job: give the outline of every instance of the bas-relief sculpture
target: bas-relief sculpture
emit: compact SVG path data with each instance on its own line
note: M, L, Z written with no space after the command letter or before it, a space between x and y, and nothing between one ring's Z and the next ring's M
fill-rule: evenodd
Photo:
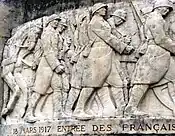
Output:
M174 20L173 1L163 0L157 0L149 4L142 1L132 1L110 4L97 3L91 7L73 10L47 16L24 24L14 29L12 33L12 37L6 43L3 54L3 59L1 65L3 70L1 76L4 81L4 100L2 114L1 112L3 124L24 123L36 123L49 120L67 120L71 119L81 121L85 121L92 120L96 118L120 118L155 117L175 118L175 89L174 82L175 74L174 70L175 62L174 57L175 53Z

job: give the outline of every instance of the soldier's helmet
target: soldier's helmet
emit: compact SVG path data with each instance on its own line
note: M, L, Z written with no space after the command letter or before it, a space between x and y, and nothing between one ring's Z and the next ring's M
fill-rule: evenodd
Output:
M62 26L68 27L67 22L68 21L64 18L60 18L61 20L60 19L59 24L64 25Z
M78 19L78 23L84 22L83 21L87 16L88 15L84 13L80 15L79 14L77 21Z
M61 17L56 14L52 14L54 15L49 16L49 18L46 24L47 27L48 25L48 24L54 20L56 20L61 21Z
M106 4L100 3L96 3L92 8L92 15L98 10L102 8L106 8L106 10L108 6Z
M172 2L171 2L168 0L156 0L154 4L154 9L161 7L167 7L172 11L173 10L173 6Z
M120 9L116 10L113 14L112 12L111 16L115 16L120 18L125 21L126 21L127 13L125 10Z

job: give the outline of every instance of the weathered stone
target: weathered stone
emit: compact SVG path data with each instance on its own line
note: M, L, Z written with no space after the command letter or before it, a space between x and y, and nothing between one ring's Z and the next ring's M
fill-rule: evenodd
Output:
M1 74L4 84L3 102L1 134L8 135L83 135L81 134L96 135L133 134L172 134L175 130L175 124L174 120L175 112L175 87L174 82L175 75L174 70L175 62L174 58L175 50L175 36L173 2L166 0L157 0L152 2L146 1L124 1L120 2L112 1L108 4L102 3L97 3L90 7L83 7L76 9L70 9L66 11L43 17L25 23L13 29L11 33L11 37L7 40L3 52L3 58L1 64L2 70ZM68 8L74 8L74 3L69 3ZM5 28L3 32L8 34Z
M40 123L30 124L21 124L19 123L18 125L14 124L9 125L1 127L2 136L11 135L9 136L28 135L33 136L38 135L42 136L47 135L51 135L55 136L60 135L109 135L124 135L128 134L137 135L148 134L146 135L160 134L164 135L168 134L170 135L175 133L175 123L174 119L149 118L126 119L110 118L105 118L101 119L96 119L88 121L79 121L71 119L55 121L45 121Z

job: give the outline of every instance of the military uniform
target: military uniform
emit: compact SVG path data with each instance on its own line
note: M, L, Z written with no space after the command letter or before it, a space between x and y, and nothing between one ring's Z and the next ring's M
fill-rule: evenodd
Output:
M155 86L159 86L169 82L171 82L172 77L174 74L174 72L172 72L172 66L174 62L172 61L171 54L175 54L175 42L171 40L167 34L168 30L166 23L164 19L160 13L156 10L153 11L153 12L149 14L147 18L144 26L145 32L147 39L147 43L143 45L148 47L145 53L138 61L132 78L132 82L133 86L131 90L131 96L128 104L126 108L126 113L131 114L134 112L137 112L137 107L141 99L148 89L148 88L153 87L153 91ZM172 10L172 8L168 3L168 1L164 0L162 1L157 1L154 8L155 9L159 7L167 7ZM174 104L170 101L167 103L171 103L169 108L174 111ZM163 102L164 104L165 98Z
M118 38L111 34L111 28L109 24L101 17L96 16L94 17L93 17L89 25L89 36L91 41L94 41L93 46L92 44L91 50L87 59L86 58L84 64L85 64L83 73L82 86L85 87L102 87L106 80L109 84L111 82L110 77L114 75L110 75L112 68L112 63L115 55L114 51L116 51L120 53L122 53L126 46L126 44L125 44L118 39ZM119 80L118 82L118 86L121 86L121 82ZM115 77L120 77L119 76L116 72L117 76ZM99 71L98 67L102 69ZM114 80L116 78L112 79Z
M113 52L116 51L122 53L126 47L126 44L124 44L115 37L111 32L111 28L107 21L105 21L103 17L99 15L93 15L97 12L96 11L102 8L106 8L106 5L101 3L97 3L93 8L92 10L93 16L89 24L88 29L88 33L91 43L93 43L88 46L87 46L85 50L89 50L89 52L87 56L88 57L84 59L83 66L82 86L82 90L77 103L77 106L74 111L73 116L74 116L80 119L85 118L91 118L91 115L87 114L85 111L85 106L90 98L89 98L92 94L93 93L95 88L100 88L107 85L106 83L111 84L115 83L115 86L120 86L122 83L121 79L118 79L119 75L116 71L113 61L115 53ZM115 82L112 81L115 80Z

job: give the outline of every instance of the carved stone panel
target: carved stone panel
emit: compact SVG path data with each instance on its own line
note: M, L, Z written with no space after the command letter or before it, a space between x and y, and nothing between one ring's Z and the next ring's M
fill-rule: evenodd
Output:
M154 133L163 134L167 133L172 134L175 130L175 73L174 69L175 65L175 18L174 5L173 1L166 0L144 1L130 1L132 0L115 3L97 3L91 7L86 7L78 9L70 10L37 19L26 23L13 29L11 36L6 42L3 53L3 59L1 63L2 71L1 76L4 82L4 91L3 108L1 113L2 119L1 135L53 135L96 134L100 135L111 134L137 134L135 133L148 134Z

